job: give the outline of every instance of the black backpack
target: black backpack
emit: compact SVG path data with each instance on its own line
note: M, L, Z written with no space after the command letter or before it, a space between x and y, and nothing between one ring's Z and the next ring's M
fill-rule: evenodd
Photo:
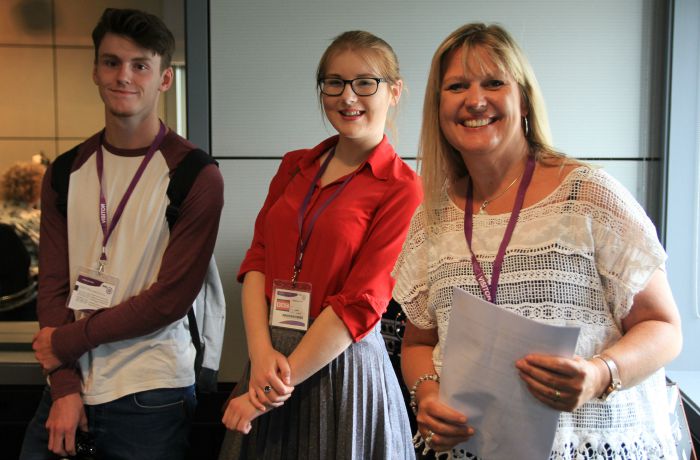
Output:
M212 256L202 288L193 306L188 312L188 323L193 344L196 350L195 363L196 386L199 391L205 393L216 391L217 385L218 368L223 340L225 313L225 303L221 283L215 261ZM166 210L166 219L171 230L179 216L181 206L200 172L205 166L219 163L201 149L192 149L173 171L167 191L170 202ZM82 144L80 144L56 158L52 166L51 186L57 194L56 205L62 215L67 216L68 192L72 165ZM199 306L200 315L204 321L199 326L195 313L195 306ZM202 341L202 335L206 340Z

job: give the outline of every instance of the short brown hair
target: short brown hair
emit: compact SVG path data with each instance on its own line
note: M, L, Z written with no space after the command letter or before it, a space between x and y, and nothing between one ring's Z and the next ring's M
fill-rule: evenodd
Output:
M106 8L92 33L92 38L94 46L95 62L97 64L99 47L105 35L109 33L126 37L132 40L140 46L161 56L161 71L170 66L175 47L175 39L171 32L160 18L152 14L133 9L124 9Z

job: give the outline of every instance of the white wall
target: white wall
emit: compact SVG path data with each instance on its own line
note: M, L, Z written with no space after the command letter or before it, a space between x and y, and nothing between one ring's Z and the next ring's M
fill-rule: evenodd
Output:
M682 354L672 365L670 374L696 402L700 401L700 361L697 356L700 345L700 270L700 28L700 4L695 0L676 0L675 5L675 22L671 93L668 197L667 216L667 250L670 258L667 265L670 282L682 316L684 347Z
M402 155L414 158L418 140L423 92L432 53L446 35L467 21L500 22L514 35L532 62L547 100L556 147L575 157L595 159L628 186L644 205L648 194L646 177L655 162L638 160L657 157L649 146L653 75L653 21L658 0L581 1L577 0L491 1L359 0L347 3L334 0L272 1L210 0L212 152L219 159L226 183L226 201L216 253L225 286L229 309L222 381L237 381L247 356L240 314L240 288L234 277L251 237L254 219L266 193L267 185L285 151L314 145L333 132L323 124L318 108L314 78L318 59L332 38L345 30L364 29L374 33L391 43L399 57L408 92L402 99L399 117L399 138L394 144Z

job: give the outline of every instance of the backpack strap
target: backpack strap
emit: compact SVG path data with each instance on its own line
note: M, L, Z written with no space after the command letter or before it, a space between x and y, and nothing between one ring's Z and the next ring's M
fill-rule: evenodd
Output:
M186 155L175 168L170 180L167 190L167 195L170 201L166 210L166 220L171 231L180 214L180 208L187 196L201 170L209 164L218 164L210 155L200 149L194 149L189 152ZM197 379L201 370L204 357L204 345L201 340L194 309L190 308L187 315L191 339L196 351L195 360L195 373Z
M195 374L195 380L197 381L201 371L204 358L204 344L202 343L194 310L191 307L187 314L189 329L193 345L196 351L194 364Z
M68 194L69 184L72 165L79 150L83 143L77 145L67 152L57 157L52 166L51 186L57 195L55 204L59 212L65 217L67 216Z
M219 164L208 154L200 149L192 149L176 167L170 179L167 192L170 202L166 210L166 218L171 231L180 213L180 208L196 179L200 171L206 166L210 164Z

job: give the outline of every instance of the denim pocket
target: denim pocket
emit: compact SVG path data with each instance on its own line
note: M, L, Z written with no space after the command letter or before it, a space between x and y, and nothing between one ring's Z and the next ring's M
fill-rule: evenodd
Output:
M160 409L165 409L182 406L185 402L187 388L167 388L165 389L155 389L136 393L132 395L134 403L138 408L155 410Z

